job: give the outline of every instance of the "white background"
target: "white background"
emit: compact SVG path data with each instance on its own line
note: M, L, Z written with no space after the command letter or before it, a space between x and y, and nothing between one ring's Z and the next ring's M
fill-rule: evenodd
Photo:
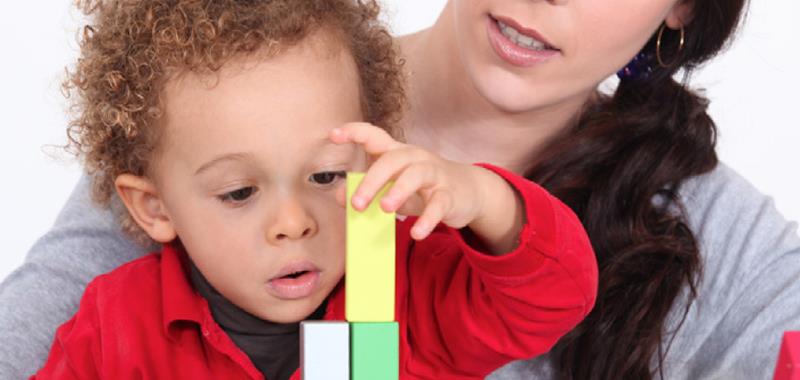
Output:
M65 143L66 113L60 86L64 70L77 56L75 37L80 17L71 7L71 1L49 1L46 5L38 1L21 1L5 4L0 23L0 79L0 128L3 132L0 145L0 280L21 263L28 249L49 227L80 176L80 167L57 147ZM793 24L800 11L800 2L793 0L753 1L746 23L732 49L714 61L693 80L694 86L706 88L712 103L711 112L720 129L720 154L723 160L746 177L762 191L774 197L780 210L791 220L800 220L800 178L798 171L797 145L800 140L798 117L800 98L796 93L800 85L800 63ZM395 34L404 34L432 24L445 0L384 0L387 16Z

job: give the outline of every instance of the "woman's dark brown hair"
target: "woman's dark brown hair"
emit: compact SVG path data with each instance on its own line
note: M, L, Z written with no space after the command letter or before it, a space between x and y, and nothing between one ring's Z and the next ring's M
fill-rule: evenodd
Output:
M661 69L655 61L653 74L647 79L623 79L612 96L602 96L585 111L575 128L550 145L528 174L529 178L541 184L567 204L578 214L586 228L596 252L600 273L598 298L595 308L580 325L561 340L556 348L556 366L562 379L649 379L662 374L663 364L673 331L667 331L666 318L672 308L681 311L684 319L696 294L702 271L699 247L687 223L677 193L685 179L711 171L718 163L715 151L716 127L707 112L708 101L684 85L692 70L718 53L727 43L740 21L746 0L694 0L693 20L685 28L685 47L678 53L680 32L665 30L661 46L664 59L671 67ZM643 50L655 56L657 31ZM673 79L680 69L684 74L684 84ZM688 294L687 304L677 304L680 294Z

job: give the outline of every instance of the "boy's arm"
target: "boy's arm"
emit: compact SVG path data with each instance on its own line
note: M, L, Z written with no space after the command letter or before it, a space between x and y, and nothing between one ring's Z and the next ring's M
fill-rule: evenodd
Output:
M486 165L485 167L500 175L514 187L524 203L525 223L522 227L516 248L501 256L490 255L481 245L481 239L471 235L468 229L456 230L440 225L430 239L417 243L409 262L409 342L414 345L410 351L415 358L408 363L411 373L446 373L468 376L485 376L497 368L513 360L530 358L545 353L566 333L576 326L589 312L594 304L597 288L597 266L590 242L578 219L571 210L536 184L498 168Z
M518 240L522 227L525 223L525 205L520 194L509 184L505 178L495 173L490 165L476 165L478 172L485 176L484 184L481 188L484 195L480 197L483 201L483 212L466 226L479 237L485 252L494 255L499 256L511 251L518 245Z
M96 208L90 198L90 180L84 176L65 205L51 230L38 241L29 252L23 265L10 274L0 286L0 343L0 379L16 379L28 377L43 365L57 327L75 313L82 293L87 283L96 276L144 254L148 250L129 241L120 230L110 212Z

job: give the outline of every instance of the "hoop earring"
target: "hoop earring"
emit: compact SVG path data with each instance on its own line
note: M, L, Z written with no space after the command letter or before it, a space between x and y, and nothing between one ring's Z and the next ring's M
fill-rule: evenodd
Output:
M669 68L678 61L678 58L668 64L664 63L661 54L661 49L663 33L666 27L666 23L663 23L659 31L656 43L656 58L658 63L660 67L665 68ZM677 55L681 52L684 47L685 41L685 32L684 27L685 26L681 25L680 32L680 38L678 50L676 54Z

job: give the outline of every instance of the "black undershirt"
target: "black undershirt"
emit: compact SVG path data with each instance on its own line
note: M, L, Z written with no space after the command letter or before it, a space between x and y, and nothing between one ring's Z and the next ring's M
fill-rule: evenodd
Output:
M267 380L284 380L289 379L299 366L299 323L280 324L263 320L243 310L226 299L210 285L192 262L190 272L191 282L200 295L208 301L211 313L215 321L227 334L236 345L246 354ZM318 320L323 319L327 302L323 302L318 309L306 319L311 320Z

